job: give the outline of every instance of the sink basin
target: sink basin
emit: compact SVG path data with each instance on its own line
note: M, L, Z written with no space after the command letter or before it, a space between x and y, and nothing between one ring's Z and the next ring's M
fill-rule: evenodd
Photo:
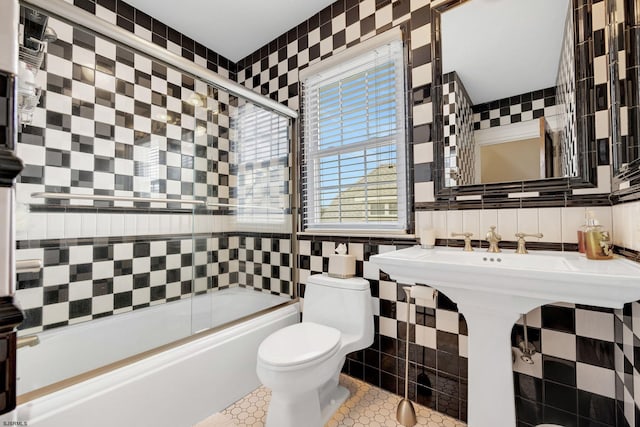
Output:
M622 309L624 303L640 300L640 264L621 258L598 261L589 260L577 253L532 251L528 254L517 254L512 251L489 253L484 250L465 252L460 248L445 248L425 249L414 247L372 256L370 260L400 284L426 284L444 293L457 304L459 310L466 318L468 329L468 366L469 372L468 427L512 427L516 425L510 338L512 327L522 314L542 305L557 302L565 302Z
M489 253L484 250L465 252L458 248L447 248L425 249L414 247L372 256L371 260L398 282L426 284L436 287L447 285L469 292L483 292L526 297L537 301L522 301L521 312L525 313L540 305L555 302L565 302L614 308L621 308L624 303L640 299L640 264L621 258L599 261L589 260L575 252L531 251L527 254L519 254L506 250L500 253ZM444 293L453 298L455 290L450 289Z

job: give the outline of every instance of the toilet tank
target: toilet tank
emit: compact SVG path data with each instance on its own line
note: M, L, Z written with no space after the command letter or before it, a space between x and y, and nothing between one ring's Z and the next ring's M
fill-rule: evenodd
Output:
M303 321L310 321L336 328L346 335L353 335L354 338L372 342L374 333L372 300L369 282L362 278L353 278L343 279L330 277L325 274L311 275L307 280L304 296L303 311Z

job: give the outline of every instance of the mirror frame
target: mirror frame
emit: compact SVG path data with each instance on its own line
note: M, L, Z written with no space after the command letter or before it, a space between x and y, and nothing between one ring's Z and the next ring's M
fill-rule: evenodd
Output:
M614 140L612 145L613 159L613 192L617 202L622 202L640 199L640 150L637 145L640 138L640 83L637 71L640 66L640 44L633 41L634 33L637 33L640 26L640 7L637 2L629 1L624 1L624 22L616 22L616 2L612 1L607 9L610 27L609 39L611 44L616 43L615 54L609 58L609 66L611 74L611 81L617 82L612 89L612 94L623 95L618 98L618 103L612 105L612 121L619 125L621 117L620 107L626 103L627 138L635 148L636 158L629 160L625 168L621 169L622 159L621 149L627 149L627 145L623 145L619 129L616 129L619 140ZM618 59L617 54L620 47L625 49L626 75L624 80L620 80L618 73Z
M432 86L434 161L434 193L436 206L457 200L461 195L463 200L468 196L501 195L507 198L509 193L545 192L545 206L565 206L566 193L578 188L593 188L597 186L597 144L595 136L595 104L593 36L591 16L592 0L570 0L574 18L576 93L576 135L579 171L579 175L575 177L547 178L543 179L446 187L444 176L444 147L442 77L441 14L470 0L442 0L431 7L432 55Z

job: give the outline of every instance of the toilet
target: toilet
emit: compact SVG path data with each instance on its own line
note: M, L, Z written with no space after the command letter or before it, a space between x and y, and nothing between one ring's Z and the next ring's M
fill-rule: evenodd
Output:
M262 383L273 391L267 415L266 427L322 427L349 396L349 391L338 384L339 375L347 354L371 346L374 338L374 324L369 281L361 278L338 279L323 274L309 276L305 290L302 322L279 330L267 337L258 348L257 374Z

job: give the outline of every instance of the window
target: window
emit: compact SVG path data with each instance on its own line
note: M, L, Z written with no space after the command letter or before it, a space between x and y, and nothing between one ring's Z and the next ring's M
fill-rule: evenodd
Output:
M303 177L304 222L307 229L406 230L406 221L405 84L404 79L405 67L402 41L396 38L356 56L329 67L303 78L304 128Z
M247 103L239 107L237 118L233 121L232 126L236 133L238 160L238 202L240 206L238 210L238 222L283 222L285 210L288 206L289 200L289 159L288 155L289 147L289 134L288 119L279 115L252 104Z

